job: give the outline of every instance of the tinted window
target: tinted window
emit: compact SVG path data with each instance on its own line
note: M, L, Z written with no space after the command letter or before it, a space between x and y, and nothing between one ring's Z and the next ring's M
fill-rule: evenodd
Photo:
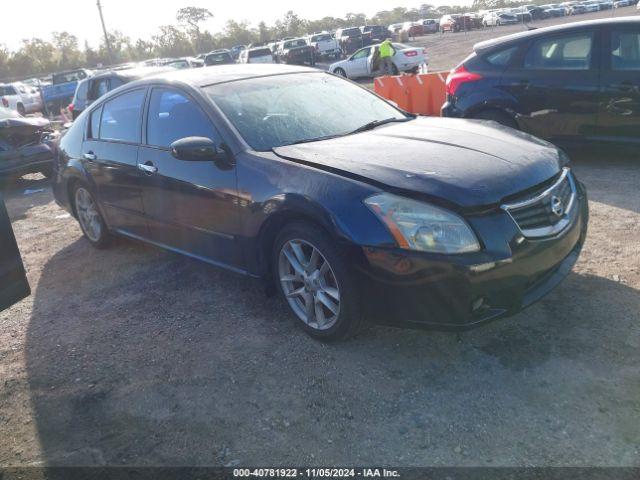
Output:
M635 32L631 31L615 31L611 33L611 68L614 70L640 70L640 31Z
M89 137L93 139L98 139L99 137L100 118L102 110L101 106L95 110L91 114L90 118L89 133Z
M17 94L16 91L13 86L0 86L0 95L15 95Z
M369 56L370 52L370 48L365 48L361 50L360 50L354 54L352 58L355 59L365 58Z
M533 69L584 70L589 69L592 49L592 33L581 33L546 39L536 40L531 46L526 55L524 63L524 68Z
M485 57L486 61L492 65L497 66L505 66L507 65L518 48L519 47L515 46L495 52L490 54Z
M270 56L272 55L270 49L266 48L264 48L260 49L250 50L248 53L249 58L254 58L264 56Z
M114 140L135 143L140 142L140 114L145 92L144 90L136 90L119 96L105 103L103 107L103 113L100 125L100 138L104 140Z
M153 90L149 107L147 131L147 143L154 146L169 147L174 141L185 137L196 136L205 137L216 140L213 127L210 120L196 104L184 94L176 90L158 88Z
M77 90L75 95L77 99L82 100L86 100L87 96L88 88L88 82L80 82L77 87Z

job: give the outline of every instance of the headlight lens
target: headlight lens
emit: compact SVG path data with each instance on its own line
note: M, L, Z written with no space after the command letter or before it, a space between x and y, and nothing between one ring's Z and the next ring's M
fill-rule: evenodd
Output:
M387 193L372 196L366 199L365 203L381 220L388 228L401 248L430 252L449 254L475 252L480 250L480 245L475 235L465 221L454 213L432 205Z

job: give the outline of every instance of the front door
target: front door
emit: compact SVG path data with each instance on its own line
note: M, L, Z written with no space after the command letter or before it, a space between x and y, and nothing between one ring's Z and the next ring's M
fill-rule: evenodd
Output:
M598 140L619 144L636 145L640 144L640 25L618 25L612 24L604 31L602 98L598 119Z
M120 94L93 110L90 114L87 137L83 145L83 163L93 181L96 195L110 228L136 236L146 237L147 231L144 217L140 184L141 175L137 167L138 152L141 136L142 109L146 93L145 87Z
M368 61L371 50L371 47L366 47L361 49L356 52L349 58L347 66L348 70L348 78L355 78L364 77L369 75L368 66L369 62Z
M151 240L168 247L214 263L241 268L244 262L237 239L240 214L237 193L236 170L228 164L220 165L210 161L190 161L178 160L171 154L170 145L178 139L195 136L211 138L218 146L222 145L222 140L211 120L197 101L186 92L176 88L153 87L147 107L146 144L139 150L138 162L145 171L143 182L143 203L148 222Z
M547 140L568 143L595 137L599 97L599 65L597 52L598 28L567 32L534 40L521 51L515 64L502 74L501 87L518 100L518 121L524 131Z

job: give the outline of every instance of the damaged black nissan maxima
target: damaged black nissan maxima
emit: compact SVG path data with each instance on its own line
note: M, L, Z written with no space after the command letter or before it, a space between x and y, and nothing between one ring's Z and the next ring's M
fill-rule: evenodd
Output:
M77 218L87 240L97 247L105 247L114 233L140 240L243 274L264 279L268 292L279 292L307 333L326 340L352 334L364 320L404 326L459 330L520 311L556 287L574 265L586 235L588 211L585 190L575 177L563 152L547 142L489 121L417 117L406 113L362 87L336 76L308 68L276 65L237 65L168 73L131 83L107 94L81 115L62 139L56 162L55 194L57 201Z

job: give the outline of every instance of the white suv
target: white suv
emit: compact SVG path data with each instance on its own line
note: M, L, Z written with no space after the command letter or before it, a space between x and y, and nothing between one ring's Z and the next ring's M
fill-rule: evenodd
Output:
M14 82L9 84L0 84L0 101L3 106L19 112L22 116L29 113L34 113L42 110L42 101L40 95L37 90L20 82Z

